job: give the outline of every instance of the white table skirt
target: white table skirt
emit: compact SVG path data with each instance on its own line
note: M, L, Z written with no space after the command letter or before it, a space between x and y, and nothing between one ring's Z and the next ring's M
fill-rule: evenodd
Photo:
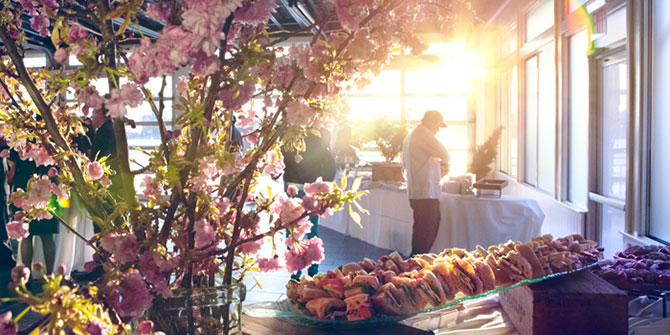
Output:
M544 215L536 200L506 197L498 199L450 194L443 194L440 204L441 218L440 228L431 252L439 253L446 248L455 247L471 250L478 244L486 247L511 240L520 241L528 241L531 237L539 235ZM350 218L346 209L321 220L320 225L333 229L346 235L351 236L381 248L399 251L402 255L409 255L411 251L413 216L405 190L386 186L378 187L371 186L368 194L359 200L362 207L370 211L370 215L361 215L361 228Z

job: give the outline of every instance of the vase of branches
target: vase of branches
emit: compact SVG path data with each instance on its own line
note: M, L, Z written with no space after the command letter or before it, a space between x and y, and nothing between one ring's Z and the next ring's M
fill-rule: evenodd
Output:
M381 154L385 158L385 162L372 162L372 177L373 181L383 181L402 182L404 179L402 172L402 167L400 163L395 161L402 150L403 142L408 133L408 126L405 120L392 121L385 117L375 120L373 127L372 138Z

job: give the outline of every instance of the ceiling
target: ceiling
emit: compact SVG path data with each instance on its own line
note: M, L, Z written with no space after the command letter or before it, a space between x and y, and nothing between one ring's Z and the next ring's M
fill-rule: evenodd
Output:
M328 0L276 0L278 7L268 25L270 31L278 33L285 32L293 32L311 25L315 20L319 21L333 11L333 3ZM30 47L53 51L55 50L50 38L41 36L37 32L30 28L30 15L23 13L22 18L22 27L25 32ZM481 22L486 22L501 5L501 1L487 0L470 0ZM153 38L158 37L163 24L139 13L137 18L143 35ZM335 30L340 28L336 15L333 15L324 28L325 31ZM97 34L95 27L82 17L79 22L90 30L93 34ZM78 4L78 0L65 3L78 9L83 9L83 6ZM137 27L130 26L126 32L139 34ZM123 23L123 18L114 19L115 29Z

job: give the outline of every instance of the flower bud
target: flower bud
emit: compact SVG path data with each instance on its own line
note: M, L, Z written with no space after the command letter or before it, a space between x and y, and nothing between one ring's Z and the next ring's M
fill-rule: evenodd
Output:
M37 272L41 272L43 269L44 268L43 263L39 262L34 262L32 265L33 270Z
M61 264L57 269L57 274L64 275L66 272L66 266L63 264Z
M151 321L143 321L139 324L138 329L138 333L141 334L151 334L153 327L153 322Z
M30 270L24 265L18 265L12 269L11 274L12 281L17 284L22 285L26 284L28 281L30 277Z

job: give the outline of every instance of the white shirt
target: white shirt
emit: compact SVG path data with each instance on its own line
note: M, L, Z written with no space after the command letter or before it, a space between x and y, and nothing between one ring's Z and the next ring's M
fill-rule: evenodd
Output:
M409 199L441 199L440 181L441 177L441 169L440 162L448 162L449 155L444 145L423 125L418 125L404 140L403 144L402 159L402 163L406 175L408 194Z

